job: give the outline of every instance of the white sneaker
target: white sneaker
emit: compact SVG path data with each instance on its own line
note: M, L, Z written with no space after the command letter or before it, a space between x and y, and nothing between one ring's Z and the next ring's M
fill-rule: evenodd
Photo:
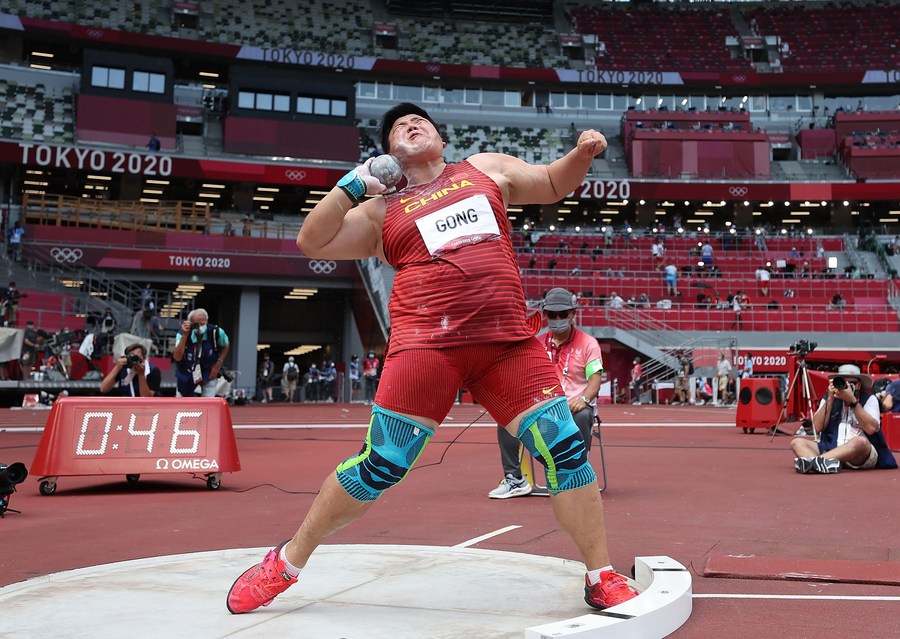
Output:
M512 475L508 474L500 483L498 487L488 493L488 497L494 499L504 499L527 495L532 492L532 487L526 478L516 478Z

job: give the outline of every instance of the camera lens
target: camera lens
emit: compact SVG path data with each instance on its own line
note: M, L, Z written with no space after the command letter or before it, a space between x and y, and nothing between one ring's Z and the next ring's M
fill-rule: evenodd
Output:
M835 389L840 390L847 388L847 380L843 377L837 376L833 378L832 383Z

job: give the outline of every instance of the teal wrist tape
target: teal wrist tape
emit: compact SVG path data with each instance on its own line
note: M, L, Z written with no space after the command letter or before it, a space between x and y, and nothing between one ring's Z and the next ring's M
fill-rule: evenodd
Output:
M336 186L342 189L348 196L354 204L359 202L366 192L366 187L365 183L357 174L355 170L351 170L337 182Z

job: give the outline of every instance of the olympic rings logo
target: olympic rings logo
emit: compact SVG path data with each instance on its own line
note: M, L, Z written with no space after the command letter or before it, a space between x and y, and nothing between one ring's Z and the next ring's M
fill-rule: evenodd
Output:
M440 65L434 64L429 64L426 66L426 70L430 73L437 73L440 71L441 67Z
M741 83L746 82L747 79L746 76L740 75L736 75L734 76L733 77L733 81L737 83Z
M50 256L56 261L60 263L74 263L80 260L83 255L83 251L77 248L73 249L66 247L55 247L50 250Z
M743 197L747 195L749 191L748 187L738 186L733 186L729 188L729 192L732 196L739 197Z
M335 260L309 260L309 267L314 273L327 275L334 271L337 267Z
M289 180L294 181L302 181L307 175L306 171L290 169L285 171L285 175Z
M103 30L92 28L86 31L87 35L92 38L101 38L104 34Z

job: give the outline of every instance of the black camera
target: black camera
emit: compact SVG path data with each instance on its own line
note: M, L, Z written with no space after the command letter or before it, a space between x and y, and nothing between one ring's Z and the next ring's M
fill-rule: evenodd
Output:
M190 330L192 331L197 330L200 326L200 324L196 322L192 322L190 325Z
M816 349L818 343L807 340L799 340L798 342L789 346L790 352L789 354L800 356L802 357L807 355Z
M227 382L232 383L235 379L235 373L226 369L220 369L220 376L226 380Z
M832 384L836 390L843 390L847 388L847 380L843 377L837 376L832 379Z
M137 365L143 364L143 358L139 355L135 354L131 354L127 356L127 366L131 367Z
M27 478L28 472L26 467L21 461L7 465L0 463L0 494L7 494L14 491L14 486L22 482Z

